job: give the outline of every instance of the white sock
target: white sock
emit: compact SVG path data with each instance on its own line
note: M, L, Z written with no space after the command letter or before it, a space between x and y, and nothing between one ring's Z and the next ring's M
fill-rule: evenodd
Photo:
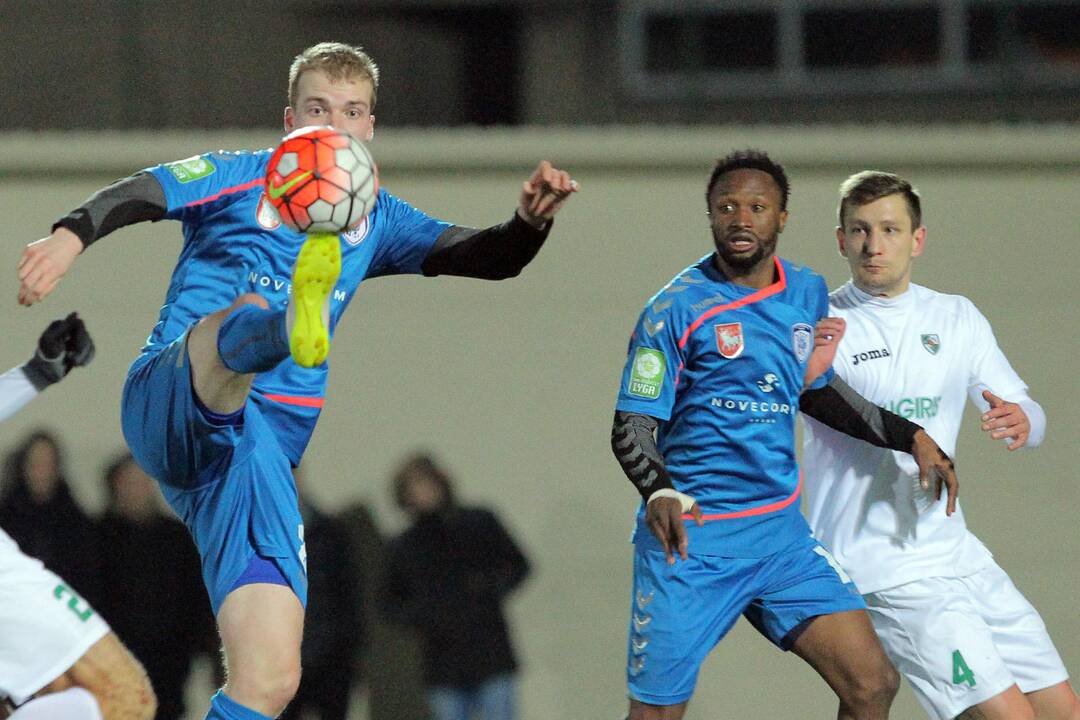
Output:
M9 720L103 720L102 714L95 697L86 689L79 687L73 687L64 691L50 694L32 700L18 707L13 714L9 716Z

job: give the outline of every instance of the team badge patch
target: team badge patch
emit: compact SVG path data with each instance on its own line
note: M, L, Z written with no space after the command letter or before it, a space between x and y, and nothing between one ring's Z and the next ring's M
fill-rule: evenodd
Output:
M716 334L716 338L718 351L721 356L728 359L733 359L739 357L742 353L745 347L744 338L740 321L735 323L719 324L714 326Z
M214 173L216 168L212 161L207 158L198 156L179 161L165 165L180 183L186 183L206 177Z
M265 196L261 197L257 207L256 218L259 225L265 229L270 230L276 230L281 224L281 219L273 205Z
M930 354L935 355L939 352L941 345L940 337L936 334L922 334L921 337L922 345Z
M660 396L666 363L666 358L664 353L654 349L639 347L636 352L633 362L627 390L628 394L649 399L655 399Z
M814 342L813 339L814 334L813 329L809 324L803 323L798 323L792 326L792 338L793 350L800 363L805 362L809 357L813 349Z
M344 239L352 246L359 245L365 238L369 231L369 216L365 216L355 227L347 231L343 235Z

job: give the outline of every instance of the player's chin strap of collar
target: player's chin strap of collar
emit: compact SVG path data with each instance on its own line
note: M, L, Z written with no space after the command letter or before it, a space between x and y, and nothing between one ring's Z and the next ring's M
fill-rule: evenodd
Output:
M672 488L663 488L654 492L650 495L646 504L651 503L654 499L666 497L677 499L681 504L682 513L690 513L695 501L693 498Z

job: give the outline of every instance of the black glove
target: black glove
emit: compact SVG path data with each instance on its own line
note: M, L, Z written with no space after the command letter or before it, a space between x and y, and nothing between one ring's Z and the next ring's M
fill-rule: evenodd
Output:
M73 367L87 365L93 358L95 350L93 342L77 313L73 312L63 319L53 321L40 336L35 354L23 367L25 374L39 392L48 386L62 379Z

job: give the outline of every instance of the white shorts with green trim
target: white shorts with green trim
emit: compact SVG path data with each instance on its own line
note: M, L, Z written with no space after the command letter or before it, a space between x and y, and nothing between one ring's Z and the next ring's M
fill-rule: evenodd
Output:
M109 632L108 624L71 588L58 576L48 570L37 560L23 554L5 534L0 539L0 696L8 698L18 706L69 669L95 643Z
M1038 612L1017 589L1000 567L993 564L970 576L929 578L864 595L873 624L891 661L911 685L920 703L932 718L948 720L1016 685L1027 694L1065 681L1069 676Z

